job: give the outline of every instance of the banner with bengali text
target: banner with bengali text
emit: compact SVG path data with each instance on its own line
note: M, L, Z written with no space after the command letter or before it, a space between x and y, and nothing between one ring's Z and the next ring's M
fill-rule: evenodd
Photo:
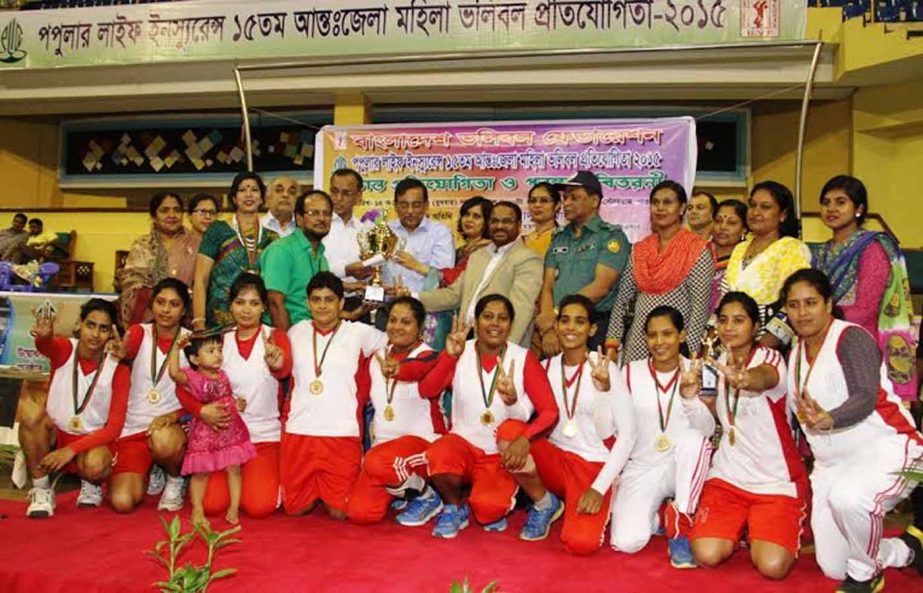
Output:
M41 68L199 60L236 60L361 55L388 55L453 51L604 48L736 43L758 41L802 40L806 21L806 0L267 0L194 0L190 1L66 9L0 12L0 68Z
M407 175L419 178L427 186L430 198L429 216L453 227L461 202L477 194L493 199L517 201L525 213L528 190L540 181L561 182L578 170L591 170L598 176L604 192L600 213L605 220L622 226L632 243L649 234L649 195L652 188L665 179L675 180L691 191L694 182L697 153L694 118L690 117L647 119L593 120L345 126L324 126L315 139L314 184L321 189L328 185L330 172L346 166L359 172L364 178L363 210L375 208L393 215L394 186Z

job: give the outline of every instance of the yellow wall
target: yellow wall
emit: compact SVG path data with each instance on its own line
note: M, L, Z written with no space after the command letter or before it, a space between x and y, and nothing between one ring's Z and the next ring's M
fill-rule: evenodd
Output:
M35 207L51 207L59 205L61 197L57 179L58 148L59 144L58 127L55 123L34 122L24 119L0 118L0 176L3 180L4 191L0 192L0 207L23 208L30 206Z

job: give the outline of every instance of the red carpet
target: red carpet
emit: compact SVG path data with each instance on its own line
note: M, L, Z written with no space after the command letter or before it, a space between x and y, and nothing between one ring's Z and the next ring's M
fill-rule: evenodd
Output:
M790 593L834 591L837 583L822 577L810 554L802 558L789 578L778 584L758 577L743 553L718 570L674 570L668 566L664 538L656 538L649 547L636 556L619 555L606 547L587 559L568 555L559 541L560 523L545 542L528 544L516 538L525 515L519 511L504 534L489 534L472 525L454 540L444 541L430 537L428 528L403 528L390 521L376 526L357 526L335 522L320 514L299 519L277 515L266 520L243 520L242 543L222 551L216 567L238 567L239 573L210 587L216 593L245 592L402 592L448 593L451 581L468 577L477 590L496 578L505 593L639 591L646 593L694 591L749 593L777 591ZM57 515L51 520L27 520L24 515L25 504L0 501L0 512L9 516L0 523L0 592L130 593L154 590L151 584L164 577L165 571L144 553L163 537L152 499L134 514L120 517L107 508L76 510L74 493L58 497ZM889 570L886 575L888 593L923 591L923 578L911 570ZM204 550L197 546L181 559L201 559ZM211 519L216 528L223 529L223 520Z

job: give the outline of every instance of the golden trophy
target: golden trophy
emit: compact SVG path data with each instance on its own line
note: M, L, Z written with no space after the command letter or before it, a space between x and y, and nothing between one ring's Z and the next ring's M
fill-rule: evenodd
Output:
M385 291L382 284L381 267L394 253L402 248L404 241L391 230L387 223L387 216L382 214L376 209L363 216L362 220L373 222L372 226L359 231L357 235L363 265L374 269L369 286L365 288L364 300L375 303L383 303L385 299Z

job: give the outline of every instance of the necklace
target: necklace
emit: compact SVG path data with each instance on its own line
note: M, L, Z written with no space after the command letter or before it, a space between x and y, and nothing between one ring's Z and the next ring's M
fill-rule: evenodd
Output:
M564 357L562 353L561 360L561 369L562 391L566 416L567 420L562 431L565 437L572 438L578 434L578 428L574 419L578 403L581 383L585 362L585 360L581 363L570 379L566 379L566 371L564 363ZM576 382L576 386L571 402L568 402L568 388Z
M481 423L485 426L489 426L493 424L495 420L494 416L490 409L495 395L497 379L499 374L499 369L505 355L506 345L504 345L498 355L496 364L490 384L489 391L485 388L485 384L483 376L483 370L480 347L476 344L476 350L475 355L480 386L482 394L482 399L485 406L485 411L481 416Z
M180 335L181 331L178 327L166 355L158 370L156 362L156 358L158 349L158 332L157 332L156 324L152 326L152 340L150 364L151 389L147 392L147 399L150 404L155 405L161 401L162 395L160 391L157 387L165 372L167 365L170 351L174 348L177 341Z
M680 368L678 367L669 381L666 386L662 386L657 377L657 373L652 361L649 358L648 363L649 371L655 384L655 392L658 410L658 417L660 430L660 434L655 438L655 449L659 452L665 452L669 451L672 445L670 440L666 433L666 429L670 420L675 396L679 382ZM671 392L669 397L665 416L660 399L660 394L666 394L667 390Z
M72 380L72 395L74 415L69 422L68 426L74 433L78 433L82 432L83 424L80 414L85 410L91 399L98 381L104 358L100 358L93 376L92 381L82 399L78 401L78 382L79 364L78 349L75 345L74 350Z
M312 395L318 396L322 394L324 389L324 384L321 379L322 371L322 367L329 349L341 324L338 322L333 331L321 355L320 362L317 358L317 336L318 332L316 327L312 325L313 332L312 337L312 341L313 351L312 349L315 379L309 385L309 390Z

